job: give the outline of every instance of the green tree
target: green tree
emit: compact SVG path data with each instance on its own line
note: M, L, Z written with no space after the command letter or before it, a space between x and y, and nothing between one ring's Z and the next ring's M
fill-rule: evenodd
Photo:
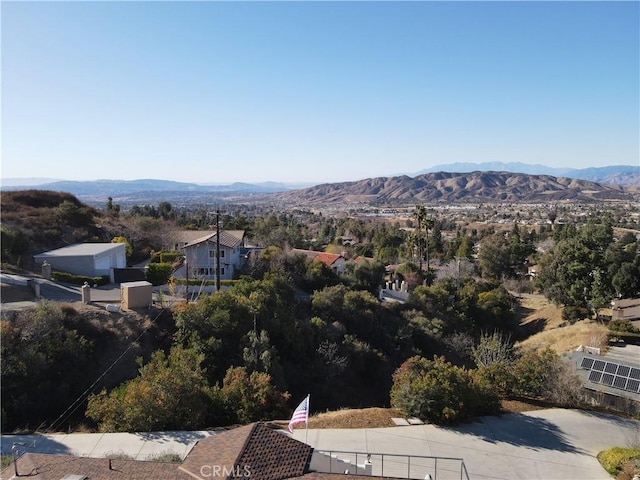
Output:
M614 288L612 279L627 259L620 248L614 245L611 224L606 217L600 224L590 221L581 229L566 237L560 236L555 247L540 260L541 268L537 281L538 286L543 290L546 296L556 303L567 306L593 309L606 304L613 293Z
M323 287L336 284L338 280L337 274L328 266L320 260L314 259L314 260L306 263L306 270L304 277L305 283L311 291L323 288Z
M230 366L242 364L243 359L241 346L243 337L253 327L254 312L259 316L260 304L252 306L248 299L249 295L245 296L235 294L230 291L221 291L209 296L202 297L199 301L176 306L174 313L177 328L176 341L187 348L192 347L205 354L204 364L210 384L214 384L222 379L223 375ZM257 295L252 298L257 299Z
M511 252L509 244L503 234L495 234L484 238L481 242L478 254L478 261L483 277L489 279L500 279L504 276L511 276Z
M345 285L340 284L335 286L327 287L314 293L312 300L312 314L320 318L329 324L335 321L342 321L344 317L344 297L348 290Z
M171 263L149 263L146 267L146 279L155 286L166 284L171 276L172 270L173 272L173 267Z
M621 265L612 278L612 286L619 297L624 298L631 298L637 295L640 290L640 267L632 263L626 262Z
M385 268L383 264L375 261L371 262L365 259L360 261L354 265L352 274L350 276L351 283L354 289L359 289L366 290L376 296L384 278L385 272Z
M27 236L20 230L0 226L0 237L1 259L2 263L17 263L22 255L27 252L29 244Z
M285 418L289 412L286 403L289 397L289 393L281 393L272 385L270 374L254 371L250 375L244 367L232 367L226 372L221 390L221 394L226 406L233 414L236 422L247 423L263 420L270 420L276 418Z
M43 301L38 303L34 309L21 312L13 319L0 322L0 331L2 338L0 345L0 359L2 366L1 396L4 413L3 423L8 430L20 427L37 427L58 416L87 386L87 377L92 368L91 355L94 346L74 328L74 317L76 313L73 309L65 308L54 302Z
M113 199L110 195L107 200L106 207L106 211L108 215L111 215L116 217L119 216L119 211L120 213L121 208L119 204L115 204L113 203Z
M485 328L494 329L496 328L506 330L510 329L510 324L514 317L512 306L512 296L501 286L485 292L479 292L477 296L477 302L476 304L480 311L480 318L478 318Z
M62 222L72 226L77 226L79 227L88 225L92 223L93 215L92 210L85 206L80 205L68 200L65 200L55 208L55 214Z
M268 334L266 330L261 330L259 334L256 330L252 330L247 333L245 342L246 346L243 349L243 358L245 367L250 374L256 371L266 373L270 375L277 386L284 386L285 384L281 365L280 364L279 356L276 348L272 346Z
M104 390L89 397L86 415L97 422L101 431L139 431L188 430L203 428L211 413L220 408L220 403L215 407L215 393L209 387L201 365L205 355L175 345L167 356L161 351L155 351L147 365L142 365L142 359L138 359L140 375L108 393Z

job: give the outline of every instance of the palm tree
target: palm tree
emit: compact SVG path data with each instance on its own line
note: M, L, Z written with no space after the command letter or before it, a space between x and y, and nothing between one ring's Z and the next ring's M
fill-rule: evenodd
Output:
M429 255L429 230L433 228L434 222L432 218L428 214L426 208L422 205L416 205L414 215L417 221L417 239L419 262L419 270L421 277L423 273L422 263L423 257L423 247L426 248L427 272L430 272ZM424 227L427 240L423 242L422 237L422 230Z
M427 216L426 208L422 205L416 205L414 215L417 221L417 245L418 249L419 269L420 276L422 276L423 270L422 263L423 257L422 226Z

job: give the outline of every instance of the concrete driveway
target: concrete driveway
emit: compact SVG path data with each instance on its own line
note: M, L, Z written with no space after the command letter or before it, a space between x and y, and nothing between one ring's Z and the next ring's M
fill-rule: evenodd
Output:
M598 452L614 446L626 446L640 443L640 422L611 415L577 410L549 409L518 414L485 417L474 423L453 428L448 428L431 425L419 425L372 429L308 430L308 444L319 450L336 450L378 453L463 458L470 479L523 480L611 479L596 458ZM304 442L306 433L303 429L295 429L293 437Z

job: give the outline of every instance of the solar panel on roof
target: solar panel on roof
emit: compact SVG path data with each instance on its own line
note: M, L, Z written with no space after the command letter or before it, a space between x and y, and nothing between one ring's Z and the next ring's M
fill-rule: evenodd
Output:
M600 360L595 360L592 369L595 370L599 371L603 371L605 366L605 362Z
M600 382L602 376L602 372L600 372L592 370L589 374L589 379L591 382L598 383Z
M629 379L626 386L625 390L636 393L640 393L640 382L639 380Z
M617 388L624 389L626 385L627 379L626 377L616 376L615 375L613 382L613 386Z
M617 370L618 366L618 364L609 362L607 362L605 366L604 371L611 374L615 374Z
M606 385L611 386L613 383L614 377L615 376L607 373L604 373L600 382Z
M629 377L630 367L623 365L619 365L618 369L617 374L624 377Z
M640 380L640 369L631 367L633 368L630 369L629 377L634 378L632 379Z
M588 357L584 357L582 360L581 364L581 368L589 370L592 368L594 361L593 359Z

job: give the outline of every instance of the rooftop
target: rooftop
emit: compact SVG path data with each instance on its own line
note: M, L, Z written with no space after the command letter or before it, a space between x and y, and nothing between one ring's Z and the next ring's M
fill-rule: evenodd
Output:
M212 476L215 470L217 477L229 478L249 475L256 480L278 480L303 476L307 473L313 449L308 445L262 423L253 423L199 439L181 464L166 462L96 458L59 454L26 453L17 460L18 474L36 480L59 480L72 475L90 480L134 479L139 480L182 480ZM15 466L11 464L0 476L3 479L12 478Z
M35 258L58 257L81 256L95 256L112 250L125 249L125 244L121 243L83 243L79 244L71 245L57 249L51 250L34 256Z

